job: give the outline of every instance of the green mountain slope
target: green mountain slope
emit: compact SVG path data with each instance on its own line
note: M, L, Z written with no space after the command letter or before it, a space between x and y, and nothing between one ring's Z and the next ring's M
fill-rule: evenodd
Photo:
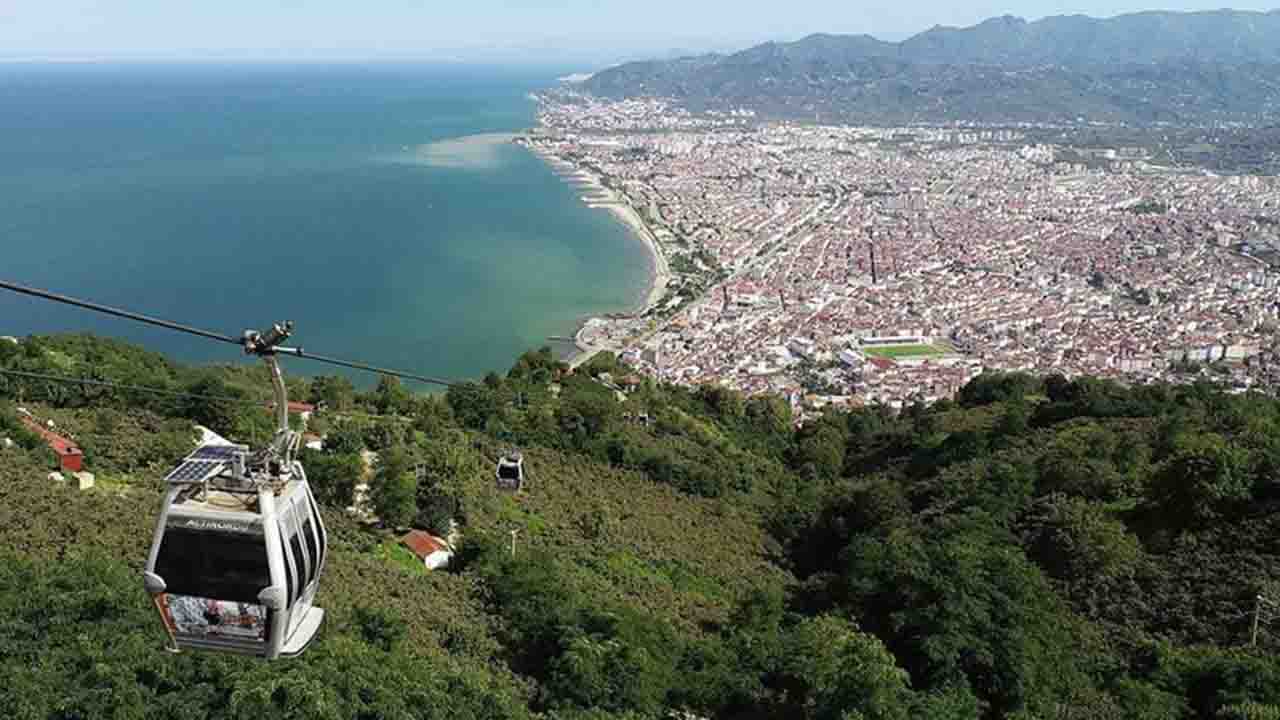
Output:
M651 96L675 98L693 109L753 108L765 116L829 122L896 123L970 121L1005 122L1075 122L1079 117L1104 122L1201 124L1229 120L1259 125L1274 121L1280 108L1280 46L1273 41L1280 32L1280 13L1217 11L1196 13L1149 12L1099 19L1077 16L1052 17L1029 23L1014 17L994 18L968 28L934 28L896 44L864 36L814 35L792 43L768 43L733 54L627 64L594 74L582 87L592 94L610 98Z
M258 433L256 401L213 412L201 404L137 407L128 396L87 397L35 381L0 385L0 433L19 440L0 454L0 711L8 718L326 718L657 718L684 711L713 718L1264 718L1280 712L1280 629L1265 612L1252 645L1256 596L1280 602L1280 400L1256 395L1229 395L1209 386L1128 388L1090 379L986 374L947 401L894 414L880 407L830 414L796 427L779 399L648 384L624 397L605 385L629 370L604 357L572 375L546 351L522 356L508 375L452 389L444 396L416 396L386 380L370 393L356 393L334 378L295 382L297 397L331 402L309 429L326 434L326 450L303 455L331 529L331 559L318 600L328 613L324 634L302 659L269 664L197 653L168 655L139 578L165 469L193 417L213 420L236 439ZM455 519L463 540L451 569L428 573L394 544L400 529L360 523L345 514L364 449L379 453L368 480L378 513L437 531ZM58 367L109 367L123 379L144 372L148 356L126 346L87 339L42 338L7 351L0 365L53 373ZM17 427L11 402L20 396L30 410L95 448L88 461L107 481L83 493L48 482L49 456ZM493 453L511 442L524 446L530 477L525 494L501 496L492 485ZM256 371L222 369L219 382L251 392ZM207 372L173 365L154 381L204 377ZM171 442L138 442L148 427Z

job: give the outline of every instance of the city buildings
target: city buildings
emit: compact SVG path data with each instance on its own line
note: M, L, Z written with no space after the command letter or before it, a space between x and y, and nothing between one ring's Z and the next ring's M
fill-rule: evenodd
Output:
M658 101L606 102L566 92L542 96L541 128L523 141L566 168L589 175L638 214L655 237L673 276L643 316L593 321L578 336L584 347L614 350L645 373L679 383L722 383L748 392L775 391L808 405L906 402L946 397L986 368L1103 376L1131 382L1208 377L1243 388L1274 380L1280 305L1280 184L1275 177L1227 177L1150 165L1138 150L1082 152L1026 142L1012 129L882 128L757 125L743 112L697 117Z

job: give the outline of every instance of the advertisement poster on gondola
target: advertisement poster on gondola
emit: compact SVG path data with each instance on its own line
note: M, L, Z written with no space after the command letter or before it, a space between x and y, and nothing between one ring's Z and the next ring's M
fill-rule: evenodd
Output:
M198 637L266 641L266 609L260 605L240 602L224 601L192 596L169 594L166 603L175 630L178 634Z

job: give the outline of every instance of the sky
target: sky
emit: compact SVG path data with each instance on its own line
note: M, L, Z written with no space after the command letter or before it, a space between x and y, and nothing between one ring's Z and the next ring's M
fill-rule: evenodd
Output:
M970 25L992 16L1011 14L1031 19L1072 12L1104 17L1146 9L1193 10L1220 8L1222 3L1169 0L1159 6L1108 3L1095 0L1031 0L1013 5L992 0L913 0L899 4L863 5L854 0L565 0L554 2L495 0L13 0L0 0L0 56L8 58L118 58L122 57L307 59L400 57L468 61L517 61L598 64L696 51L740 49L765 40L793 40L813 32L866 33L894 41L936 25ZM1236 9L1271 10L1279 1L1237 0Z

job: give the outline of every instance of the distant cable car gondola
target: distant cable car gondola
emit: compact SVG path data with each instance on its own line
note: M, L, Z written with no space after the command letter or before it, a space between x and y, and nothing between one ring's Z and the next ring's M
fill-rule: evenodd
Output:
M518 449L511 449L500 455L495 473L497 487L500 491L509 492L520 492L523 488L524 478L523 455Z
M287 393L275 354L280 343L289 336L291 325L278 325L266 334L245 333L245 352L262 357L271 372L278 427L271 445L256 453L241 445L202 445L167 476L167 489L144 574L144 584L156 605L175 651L190 648L250 654L270 659L295 656L303 652L317 634L325 613L312 605L326 558L326 531L303 468L295 458L300 436L289 428Z

